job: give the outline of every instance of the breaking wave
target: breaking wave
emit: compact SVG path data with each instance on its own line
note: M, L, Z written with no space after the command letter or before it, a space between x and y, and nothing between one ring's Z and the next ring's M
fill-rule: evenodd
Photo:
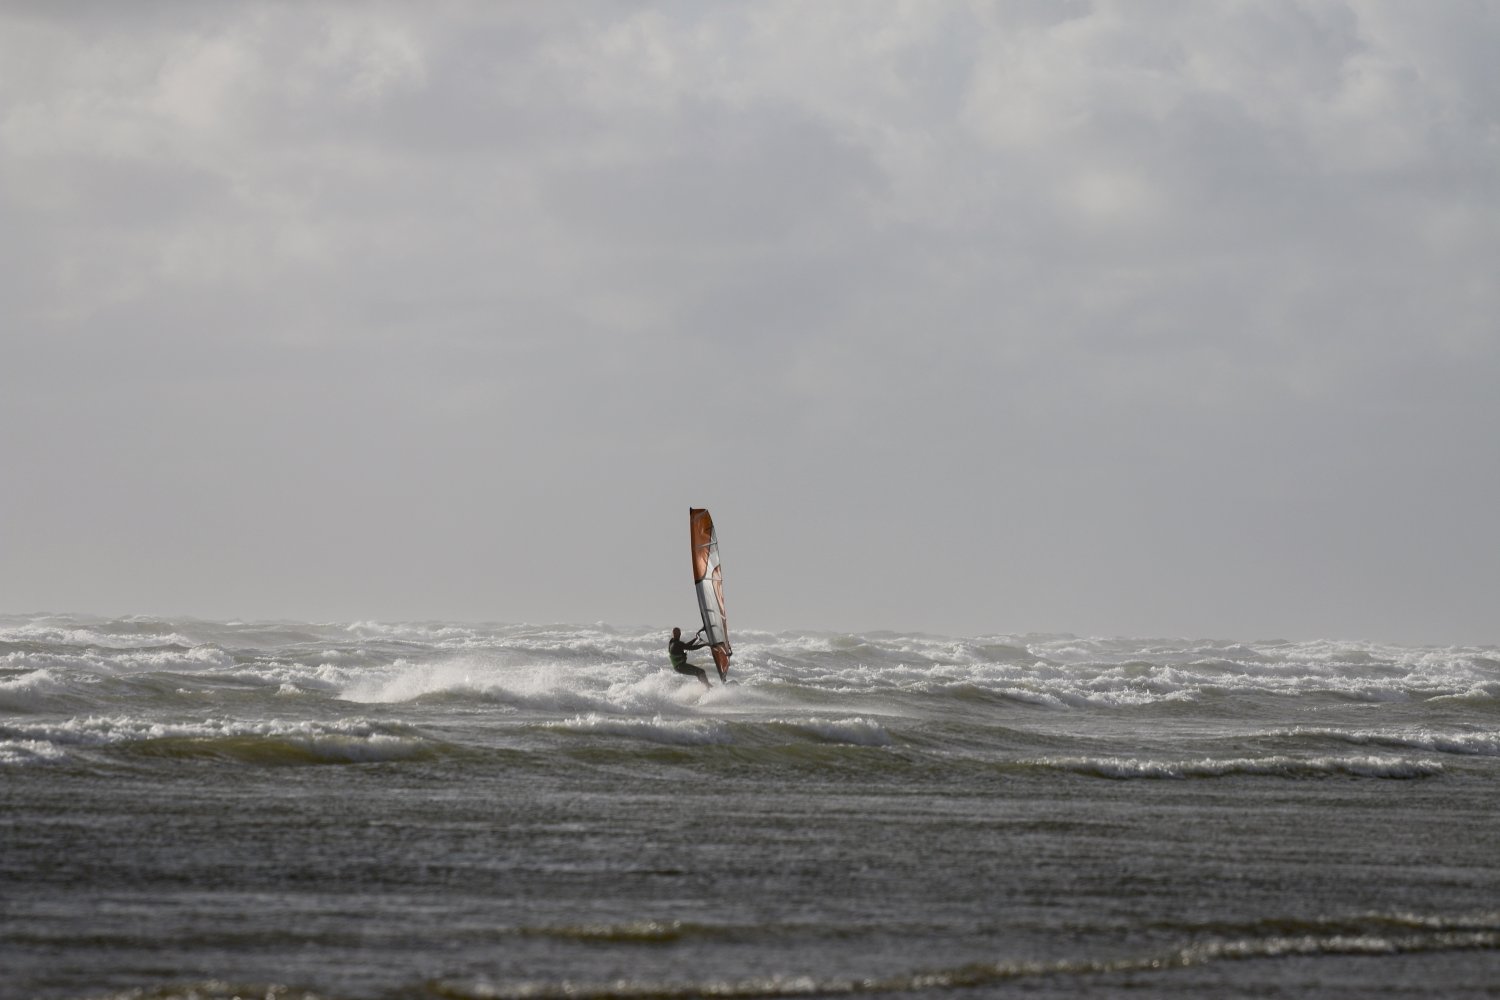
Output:
M1306 929L1293 933L1256 933L1254 928L1239 936L1204 934L1190 944L1152 954L1098 959L1082 958L1047 961L978 961L958 966L861 977L824 977L813 975L788 975L734 980L680 981L620 980L608 983L562 982L507 982L485 979L440 981L429 985L438 995L455 1000L538 1000L638 998L762 998L792 996L872 995L972 989L1042 978L1096 977L1120 974L1172 976L1175 971L1227 962L1281 958L1327 958L1351 956L1389 956L1500 949L1500 929L1492 919L1467 921L1388 918L1376 916L1362 920L1300 923Z
M1165 760L1117 756L1109 757L1062 756L1041 758L1021 762L1021 767L1058 771L1117 780L1214 778L1232 776L1257 776L1311 778L1338 776L1392 779L1411 779L1432 777L1443 773L1443 765L1433 761L1377 756L1332 756L1307 758L1286 756L1229 759Z
M1500 756L1500 731L1455 731L1443 732L1420 728L1384 730L1346 730L1304 727L1280 731L1277 734L1300 739L1310 739L1392 749L1413 749L1460 756Z
M1225 963L1284 958L1321 959L1384 957L1500 950L1500 916L1446 917L1396 913L1359 915L1346 918L1262 920L1245 926L1181 925L1173 929L1185 943L1149 953L1098 958L1085 956L1045 961L983 959L955 966L914 969L897 973L844 976L782 974L738 979L650 979L511 981L484 976L440 978L412 985L411 993L455 1000L622 1000L820 996L854 996L966 990L1046 979L1077 982L1096 992L1100 976L1128 975L1135 990L1160 978L1162 988L1181 972ZM590 944L654 947L673 944L689 936L741 939L758 929L691 925L675 921L646 920L619 924L540 926L514 929L513 933ZM106 995L109 1000L216 1000L258 995L271 1000L319 1000L320 995L291 985L206 980L151 988L137 988ZM787 929L801 935L806 928Z
M256 623L11 616L0 622L0 765L17 766L126 754L268 763L402 761L463 747L544 755L585 741L590 758L635 747L732 747L740 764L819 766L830 761L865 772L915 761L938 774L964 764L1027 774L1066 774L1122 780L1219 778L1231 776L1425 778L1483 768L1500 756L1500 650L1487 647L1415 648L1356 642L1228 642L1179 639L1109 639L1051 635L995 635L965 638L887 632L864 634L739 632L731 684L705 688L666 667L663 629L436 623ZM1129 719L1124 743L1099 736ZM890 748L883 761L850 748ZM1319 725L1288 726L1316 711ZM1404 724L1381 725L1382 717L1397 711Z
M220 623L139 619L104 620L0 617L0 705L12 711L34 711L49 694L82 694L88 682L149 673L233 681L278 690L285 685L368 704L400 704L441 697L474 696L522 708L651 712L697 702L700 692L688 678L665 671L664 630L552 625ZM1500 650L1490 647L1419 648L1335 641L1245 643L1191 640L1099 639L1044 635L965 638L893 633L856 634L738 632L734 672L741 685L737 693L812 692L821 697L918 694L968 700L978 696L1062 710L1133 708L1252 697L1329 698L1374 704L1449 699L1500 701ZM714 688L715 700L736 690Z
M226 719L210 719L194 723L162 723L127 717L90 717L53 724L0 725L0 763L23 764L63 760L73 751L105 750L149 757L214 758L260 764L359 763L412 759L437 753L443 746L409 726L348 718L329 722L250 722Z
M685 746L721 745L733 742L727 725L717 720L664 720L659 716L649 719L641 719L601 716L595 712L584 716L577 716L546 727L569 733L620 736L656 743Z
M775 719L772 724L823 742L864 746L889 746L893 744L892 738L883 726L874 720L860 717L845 719L826 719L814 717L806 719Z

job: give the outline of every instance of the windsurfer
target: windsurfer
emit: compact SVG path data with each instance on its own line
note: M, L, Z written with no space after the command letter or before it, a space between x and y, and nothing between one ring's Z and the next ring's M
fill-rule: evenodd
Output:
M687 659L687 651L704 647L708 643L696 636L689 642L684 642L681 638L681 628L674 627L667 647L671 664L675 671L682 674L696 676L707 688L712 686L704 670L689 663Z

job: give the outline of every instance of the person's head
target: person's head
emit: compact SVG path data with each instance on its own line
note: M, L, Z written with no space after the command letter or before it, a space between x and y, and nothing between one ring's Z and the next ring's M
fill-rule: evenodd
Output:
M679 627L674 627L672 630L672 634L673 638L680 638L681 631Z

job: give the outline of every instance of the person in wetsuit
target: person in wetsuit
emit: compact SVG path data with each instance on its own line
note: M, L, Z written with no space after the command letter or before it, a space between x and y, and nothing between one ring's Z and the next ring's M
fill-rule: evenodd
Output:
M696 676L707 688L712 686L704 670L689 663L687 659L687 651L704 647L708 643L695 637L691 642L683 642L680 628L674 627L667 647L671 664L675 671L682 674Z

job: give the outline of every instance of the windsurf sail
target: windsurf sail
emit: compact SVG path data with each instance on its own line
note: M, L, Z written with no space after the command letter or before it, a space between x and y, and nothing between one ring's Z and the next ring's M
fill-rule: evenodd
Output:
M728 639L718 542L713 521L707 509L690 508L690 526L695 586L706 638L709 644L721 681L726 680L732 650Z

